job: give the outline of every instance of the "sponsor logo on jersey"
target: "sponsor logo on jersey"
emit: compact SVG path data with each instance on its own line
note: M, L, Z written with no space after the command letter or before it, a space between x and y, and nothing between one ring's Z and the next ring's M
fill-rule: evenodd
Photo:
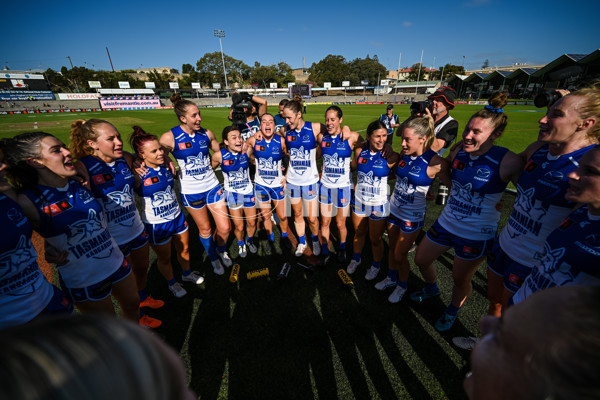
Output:
M401 168L403 168L408 164L403 160L401 160L398 166Z
M322 147L327 147L327 148L331 147L331 142L322 142Z
M183 150L187 149L192 148L192 143L190 142L182 142L184 143L179 143L178 146L179 150Z
M528 161L524 168L524 171L528 172L532 172L533 171L537 168L538 164L535 162L531 160L529 161Z
M98 174L100 175L96 175L92 176L92 181L97 185L114 180L114 178L112 174Z
M457 159L455 159L452 165L452 168L458 170L463 171L465 167L465 163L464 163Z
M153 177L145 179L143 184L145 185L143 186L148 186L159 183L160 179L156 176Z
M71 208L72 208L72 206L68 201L66 198L55 203L53 203L47 206L43 207L43 212L52 217L57 215Z

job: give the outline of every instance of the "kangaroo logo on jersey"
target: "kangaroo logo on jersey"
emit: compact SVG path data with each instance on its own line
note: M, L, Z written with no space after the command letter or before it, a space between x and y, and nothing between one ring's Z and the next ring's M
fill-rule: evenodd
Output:
M199 180L203 179L206 173L208 166L209 162L209 158L205 158L202 154L197 156L190 156L186 158L185 165L185 171L186 175L191 176L195 179Z
M542 206L538 207L534 207L536 201L534 197L535 193L535 188L533 187L526 190L523 190L520 185L517 185L517 197L508 224L512 229L508 231L511 238L530 232L537 236L539 235L542 226L541 219L547 214L547 210Z
M133 204L133 198L129 185L125 185L122 191L116 191L108 193L107 196L109 198L110 202L107 203L107 209L110 210L120 207L125 207L129 206Z
M543 251L535 253L534 258L538 264L538 267L533 269L531 276L532 280L539 289L543 289L553 286L561 286L569 283L574 280L574 276L571 271L571 266L566 263L561 263L561 260L565 253L565 248L551 249L546 241Z
M448 206L450 207L451 213L458 221L473 215L480 215L482 211L481 204L484 200L484 196L472 190L472 183L468 183L464 185L457 181L452 180L452 192L449 200L448 201Z
M298 175L302 175L310 166L311 161L310 160L310 153L307 149L305 152L303 145L299 148L290 148L290 166L294 167L295 171Z
M329 155L323 154L324 161L323 168L323 172L326 173L329 180L335 183L346 173L345 164L346 159L343 157L339 157L338 153L334 153L333 155Z
M414 185L410 184L408 178L409 177L403 177L405 178L398 179L396 184L398 188L401 193L412 194L416 191Z
M259 164L258 169L258 174L267 184L271 184L279 174L277 170L277 163L273 162L273 158L269 157L268 159L262 158L258 159Z
M362 172L358 171L357 174L357 182L363 184L372 186L375 183L373 177L373 171L370 171L367 173Z
M102 221L97 213L94 209L89 209L87 220L82 220L70 225L70 234L67 240L69 251L73 253L78 258L85 257L90 258L103 259L109 257L113 250L112 238L107 229L103 226Z
M176 196L174 190L169 186L163 191L155 192L152 196L151 203L153 207L157 207L174 202L176 200Z
M29 243L29 242L23 233L19 238L17 245L14 249L3 253L0 257L0 279L4 278L6 275L10 274L13 268L21 268L25 265L32 263L36 260L36 253L33 247ZM2 292L2 287L4 286L4 282L0 281L0 292ZM6 282L7 284L12 282Z
M229 172L228 174L229 184L232 189L239 189L243 188L248 185L248 179L246 174L246 170L243 168L241 168L236 171Z

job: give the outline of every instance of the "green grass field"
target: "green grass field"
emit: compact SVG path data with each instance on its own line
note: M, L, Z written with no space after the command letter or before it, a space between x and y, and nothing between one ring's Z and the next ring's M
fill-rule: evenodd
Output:
M458 399L466 399L461 382L469 367L469 353L452 346L452 336L478 335L478 319L487 312L485 267L480 267L473 280L473 293L461 311L454 327L447 333L438 333L433 326L450 300L453 251L444 254L436 261L441 297L422 304L412 303L406 295L400 304L392 305L387 301L388 291L382 293L372 287L384 275L385 268L373 284L363 278L372 258L369 243L365 245L361 266L353 277L355 288L352 292L344 289L337 275L338 265L311 273L295 264L286 280L278 282L275 278L285 260L298 262L292 254L250 255L241 262L240 280L232 285L225 276L214 276L200 242L192 239L191 247L192 267L204 273L207 281L199 287L186 283L187 296L181 299L172 297L153 260L149 275L149 289L154 296L168 301L164 308L147 312L164 321L157 332L180 353L188 368L191 388L203 399ZM50 132L68 142L69 123L76 118L104 118L114 123L126 139L134 123L153 133L162 133L177 123L172 110L69 114L0 116L0 137L5 137L37 128ZM514 110L536 111L530 107L508 107L509 126L499 143L519 152L536 138L539 112L518 112ZM344 122L354 130L361 131L385 109L380 105L346 105ZM203 125L219 135L226 122L227 109L202 109ZM461 129L478 106L459 106L451 113L459 120ZM421 288L423 283L417 268L413 264L409 280L409 293ZM269 267L271 276L250 281L244 277L248 270ZM323 121L325 106L310 106L306 120ZM442 209L431 202L428 207L426 228L430 227ZM515 196L505 193L502 227L511 211ZM401 119L408 116L408 106L395 106ZM189 217L191 238L197 238L197 229ZM237 245L233 244L229 250L232 255L237 254ZM394 148L400 148L396 138ZM174 268L179 271L175 258Z

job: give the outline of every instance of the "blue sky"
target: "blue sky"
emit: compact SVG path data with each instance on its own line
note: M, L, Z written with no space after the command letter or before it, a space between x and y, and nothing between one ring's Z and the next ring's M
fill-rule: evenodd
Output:
M229 1L161 2L154 0L134 2L106 0L101 2L45 1L11 2L2 6L4 18L0 28L2 65L14 70L69 67L69 55L74 65L97 69L111 69L105 47L109 48L115 69L170 67L180 69L183 62L194 65L205 53L219 50L219 41L213 34L214 29L224 29L227 36L222 40L224 53L253 66L256 60L264 66L284 61L294 68L301 68L304 55L307 67L330 54L339 54L350 60L377 54L381 63L389 69L397 69L400 53L402 66L409 66L419 61L423 49L423 65L438 67L446 63L465 65L466 69L480 68L487 58L491 66L521 62L533 64L547 63L564 53L589 53L600 48L600 1L512 0L380 1L256 1L257 6L248 7L251 1Z

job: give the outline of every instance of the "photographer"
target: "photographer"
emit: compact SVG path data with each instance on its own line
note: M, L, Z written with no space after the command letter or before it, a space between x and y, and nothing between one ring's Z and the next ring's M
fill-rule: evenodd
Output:
M394 109L392 104L388 104L386 110L386 114L381 114L380 119L385 125L387 129L387 137L386 144L392 145L394 128L395 129L400 126L399 119L398 115L393 113Z
M235 125L242 125L241 133L244 141L255 134L260 128L260 117L267 112L267 100L262 97L250 94L246 92L235 92L232 97L232 107L230 111L229 118L233 123Z
M456 97L456 91L450 87L442 86L437 89L433 94L428 97L427 101L421 102L414 102L411 106L411 118L430 115L434 118L434 132L436 137L431 147L433 151L437 152L439 156L443 156L444 153L457 136L459 125L457 121L449 115L449 111L455 107L454 101ZM401 132L397 130L396 135L400 136Z

